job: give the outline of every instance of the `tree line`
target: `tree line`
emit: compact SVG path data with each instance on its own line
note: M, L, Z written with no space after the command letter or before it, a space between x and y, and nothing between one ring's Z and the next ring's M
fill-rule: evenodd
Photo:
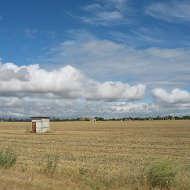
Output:
M88 117L66 118L50 117L50 121L62 122L65 121L124 121L137 120L141 121L150 120L188 120L190 119L190 115L182 116L175 116L167 115L169 116L164 116L146 117L131 117L113 118L95 117ZM13 118L9 117L11 118L0 118L0 121L3 122L29 122L32 120L29 118Z

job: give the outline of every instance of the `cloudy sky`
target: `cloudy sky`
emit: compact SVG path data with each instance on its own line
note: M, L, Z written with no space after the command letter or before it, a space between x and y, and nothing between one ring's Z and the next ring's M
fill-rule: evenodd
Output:
M41 115L71 118L71 117L90 116L114 117L172 115L190 115L190 0L76 0L5 0L0 0L0 117L27 117Z

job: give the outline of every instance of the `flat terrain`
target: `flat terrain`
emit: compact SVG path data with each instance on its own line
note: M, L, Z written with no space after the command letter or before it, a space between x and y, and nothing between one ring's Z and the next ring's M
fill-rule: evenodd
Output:
M17 160L16 165L12 168L5 169L0 166L0 190L11 189L15 190L19 189L61 189L72 190L109 189L148 189L146 185L141 186L139 176L145 166L154 159L169 159L174 162L177 172L177 182L173 189L187 190L190 189L190 121L125 121L103 122L51 122L51 132L44 134L33 134L27 131L27 126L31 131L31 123L19 122L0 122L0 148L3 149L10 147L14 150L17 155ZM59 158L57 167L54 173L50 176L45 171L48 155L53 155Z

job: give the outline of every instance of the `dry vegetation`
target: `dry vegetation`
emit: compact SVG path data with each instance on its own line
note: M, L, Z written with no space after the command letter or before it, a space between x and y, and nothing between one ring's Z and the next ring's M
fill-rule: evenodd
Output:
M177 190L190 190L190 121L125 121L121 122L59 122L51 123L51 132L44 134L38 134L26 133L27 126L31 127L31 123L9 123L0 122L0 148L3 149L10 147L14 150L17 156L17 162L13 167L9 168L0 167L0 190L23 190L25 189L34 190L38 189L43 190L53 189L58 190L70 190L117 189L141 190L149 189L148 185L144 180L144 171L147 165L156 159L162 159L172 160L176 173L175 184L170 188ZM53 172L49 170L47 165L48 155L58 159L51 162L56 162L57 166ZM152 189L161 189L159 186Z

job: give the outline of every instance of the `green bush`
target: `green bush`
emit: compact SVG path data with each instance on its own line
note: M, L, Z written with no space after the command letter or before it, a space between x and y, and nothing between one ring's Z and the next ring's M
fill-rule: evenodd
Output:
M11 148L8 148L4 150L0 149L0 166L4 167L5 168L11 167L12 166L16 163L17 157L15 153Z
M45 160L45 167L43 171L48 175L52 176L55 172L59 161L59 157L56 153L56 155L52 154L47 154Z
M167 188L171 187L174 183L175 181L176 172L174 171L172 162L168 160L156 160L151 163L150 164L150 165L145 168L145 175L147 183L152 187L159 187L160 189Z

